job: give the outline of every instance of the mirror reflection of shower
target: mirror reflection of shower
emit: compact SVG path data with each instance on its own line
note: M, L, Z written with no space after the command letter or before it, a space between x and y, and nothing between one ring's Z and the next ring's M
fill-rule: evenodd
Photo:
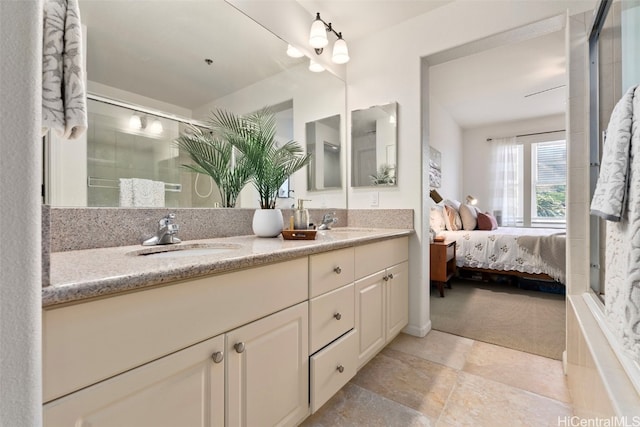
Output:
M195 122L149 111L132 105L111 101L98 96L88 100L89 130L87 134L87 177L77 177L87 182L87 206L92 207L217 207L221 200L216 185L209 177L192 173L181 166L192 162L188 154L181 152L173 142Z

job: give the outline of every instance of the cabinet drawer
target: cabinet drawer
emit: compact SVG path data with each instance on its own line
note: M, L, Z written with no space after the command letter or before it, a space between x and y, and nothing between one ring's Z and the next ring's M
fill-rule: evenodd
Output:
M312 354L327 344L354 327L355 294L353 283L310 300L310 354Z
M312 298L350 283L354 281L354 248L346 248L325 253L311 255L309 258L309 297Z
M353 330L320 352L311 357L310 368L311 390L311 412L314 413L355 375L357 370L357 333Z
M404 261L408 260L408 237L402 237L394 239L355 247L355 280L360 279L392 265L398 264Z

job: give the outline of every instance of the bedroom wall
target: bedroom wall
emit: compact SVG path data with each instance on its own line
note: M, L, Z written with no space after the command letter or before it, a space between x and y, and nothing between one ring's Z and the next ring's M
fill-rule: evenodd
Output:
M444 109L436 98L430 97L429 127L430 131L430 146L440 151L441 155L442 177L442 183L441 187L437 189L440 195L446 199L450 199L463 200L466 193L464 191L463 180L468 170L464 167L463 131L446 109ZM436 84L438 83L430 80L430 84Z
M462 193L465 197L468 193L478 199L478 208L489 211L489 202L491 198L491 171L489 167L491 160L491 145L486 140L490 138L506 137L546 131L565 129L565 114L556 115L524 120L497 123L481 127L467 129L463 130L462 143L462 169L464 173L462 177Z

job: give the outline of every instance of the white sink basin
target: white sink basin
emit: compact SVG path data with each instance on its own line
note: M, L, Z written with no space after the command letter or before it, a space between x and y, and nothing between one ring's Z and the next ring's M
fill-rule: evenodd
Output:
M166 245L157 246L143 249L127 253L127 255L136 256L142 256L146 258L176 258L200 256L211 255L215 255L240 249L241 245L219 243L221 244L188 244Z

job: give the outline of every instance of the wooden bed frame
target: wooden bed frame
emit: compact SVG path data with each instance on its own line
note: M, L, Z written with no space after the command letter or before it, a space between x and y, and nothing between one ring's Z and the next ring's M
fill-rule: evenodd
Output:
M468 271L472 272L481 273L483 281L489 281L489 275L492 274L503 275L507 275L526 278L530 278L555 281L552 277L544 273L529 273L512 270L496 270L479 268L471 267L456 267L460 270Z

